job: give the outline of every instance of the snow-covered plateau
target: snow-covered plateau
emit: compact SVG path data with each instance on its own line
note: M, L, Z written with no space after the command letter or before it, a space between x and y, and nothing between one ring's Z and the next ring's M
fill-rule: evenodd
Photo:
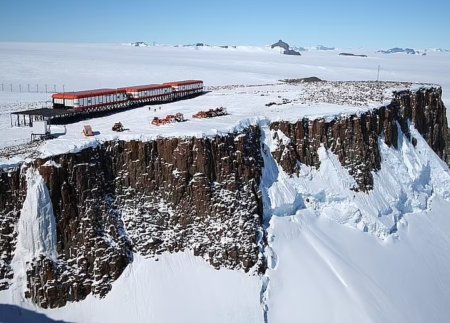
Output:
M450 52L430 52L425 56L400 54L386 55L362 49L355 51L368 57L339 56L337 51L308 50L300 56L283 55L267 47L219 47L125 46L118 44L78 44L0 43L0 132L0 322L409 322L446 322L450 316L450 155L450 144L445 105L450 105ZM33 88L75 90L157 83L187 79L203 79L207 93L192 99L158 105L147 106L51 128L57 138L42 142L28 143L33 128L11 126L11 112L49 105L51 93L32 93ZM156 127L150 123L153 118L182 112L188 121ZM190 118L196 111L224 106L229 115L208 119ZM299 83L279 81L309 77L316 76L327 82ZM97 135L89 139L80 134L84 124L90 124ZM129 130L118 134L110 129L118 120ZM379 65L381 82L376 82Z

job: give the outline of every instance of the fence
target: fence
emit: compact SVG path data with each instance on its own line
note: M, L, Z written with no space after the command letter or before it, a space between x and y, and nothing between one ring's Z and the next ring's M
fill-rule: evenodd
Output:
M27 83L18 83L2 82L0 85L0 92L23 93L51 93L66 92L67 90L64 85L52 84Z

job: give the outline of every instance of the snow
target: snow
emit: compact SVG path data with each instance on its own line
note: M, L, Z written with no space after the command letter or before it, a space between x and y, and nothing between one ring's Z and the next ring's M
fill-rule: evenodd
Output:
M428 146L411 124L411 135L418 140L416 147L400 135L398 151L379 142L382 160L381 170L374 174L374 190L368 194L352 191L355 181L341 165L334 154L322 147L319 151L321 167L316 169L302 165L299 177L290 177L277 165L270 153L277 145L268 126L269 122L279 120L295 121L303 117L331 119L337 116L366 111L384 103L395 87L386 89L383 96L373 102L336 104L306 94L309 87L278 83L280 79L316 76L326 80L375 80L379 64L382 80L441 84L445 105L450 106L450 53L429 52L427 56L409 55L386 55L360 50L367 58L341 57L334 51L306 51L299 57L288 56L264 47L240 47L235 48L151 46L135 47L112 44L48 44L0 43L0 82L7 84L53 84L74 90L153 83L184 79L203 79L211 92L197 98L158 106L146 107L67 125L67 129L52 125L52 133L60 133L59 138L14 151L14 158L4 157L0 149L0 166L7 167L27 158L44 157L97 145L106 139L147 140L161 136L212 136L240 130L251 125L260 125L262 129L264 172L261 185L268 245L265 249L269 270L263 277L225 270L214 270L203 260L189 253L163 254L157 259L144 259L135 253L133 262L113 285L112 291L102 300L91 295L82 302L70 304L61 309L44 310L36 307L22 297L26 261L39 254L55 258L55 222L47 190L41 177L33 169L27 172L28 191L18 224L18 247L13 263L15 284L7 291L0 292L0 303L20 305L23 309L0 306L0 311L13 321L35 312L45 315L33 317L78 322L337 322L445 322L449 316L450 284L450 216L450 170ZM51 94L0 92L0 147L11 148L28 140L32 129L10 127L9 112L46 105ZM188 122L158 127L150 126L151 119L180 111L190 118ZM190 116L196 112L220 106L226 107L230 115L212 119L194 120ZM81 130L85 123L100 133L93 138L82 137ZM119 120L130 130L120 134L113 132L110 127ZM278 130L278 138L285 142L290 140ZM342 92L330 86L327 91L336 94ZM45 165L57 165L49 160ZM266 106L270 102L281 104Z
M341 225L325 217L319 217L307 209L286 217L273 217L270 224L270 231L274 238L272 244L279 260L276 268L269 273L270 278L268 322L446 322L449 314L450 285L448 274L450 267L448 256L450 251L449 234L450 218L448 214L450 203L437 197L432 203L432 211L420 212L406 216L408 224L400 227L399 238L392 236L384 241L378 240L360 231Z
M52 319L73 322L93 323L110 322L165 322L169 323L188 322L257 322L262 320L262 310L259 302L260 280L258 276L250 276L246 274L229 270L216 270L209 266L204 260L189 253L180 253L176 254L163 254L157 259L147 259L135 254L133 262L113 285L112 291L102 300L91 295L84 301L70 304L63 308L46 310L35 307L29 302L18 303L11 300L10 295L4 292L0 292L0 303L19 304L24 308L44 314Z

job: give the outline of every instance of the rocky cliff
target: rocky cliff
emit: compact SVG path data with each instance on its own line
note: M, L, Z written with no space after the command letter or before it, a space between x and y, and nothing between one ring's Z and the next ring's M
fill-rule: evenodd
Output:
M304 119L295 123L281 122L273 122L270 127L275 138L278 142L278 148L273 152L273 156L285 171L290 174L298 173L300 163L310 166L321 167L317 150L322 144L337 155L341 163L355 179L357 184L354 190L369 191L373 186L373 179L372 172L381 169L381 159L378 141L382 140L389 146L397 147L398 136L401 131L414 143L415 139L410 135L409 124L412 122L416 128L440 158L447 162L450 162L448 151L450 144L447 140L449 131L446 116L446 109L441 99L441 88L432 88L415 91L404 91L395 93L394 98L390 104L367 112L360 115L343 116L328 122L321 118L312 120Z
M17 234L14 228L20 215L21 206L26 197L24 178L28 168L36 168L47 184L51 198L57 225L57 261L42 256L34 258L28 266L26 296L42 307L63 307L67 301L77 301L83 299L91 292L103 296L110 290L111 284L131 261L133 251L152 257L166 251L174 252L190 249L196 255L204 257L214 267L260 271L264 269L264 264L260 256L259 244L262 221L262 211L259 182L261 176L260 135L258 127L251 127L242 133L213 138L158 139L150 142L108 142L96 148L83 150L79 153L55 156L48 160L37 160L20 168L0 173L0 199L2 226L0 245L2 257L1 268L2 289L6 289L13 274L11 266Z
M25 176L22 176L20 168L12 171L0 171L0 291L9 287L9 280L13 278L13 272L11 267L11 263L14 253L15 241L17 234L15 227L20 216L20 212L26 193L26 183Z
M150 257L157 257L159 253L189 250L203 258L216 268L227 268L261 273L265 271L266 263L262 252L265 247L262 201L260 185L262 174L261 129L256 125L241 132L212 138L162 138L146 142L133 141L129 142L120 141L106 142L95 148L86 149L78 153L65 154L46 159L40 159L13 169L0 171L0 290L8 288L12 282L14 257L18 236L18 223L24 201L31 198L26 186L26 175L30 169L37 170L45 182L50 197L56 224L56 243L57 259L42 255L32 258L27 266L25 295L41 307L61 307L68 302L82 300L90 293L102 296L109 291L113 282L133 259L134 252ZM358 115L342 116L330 121L323 119L304 119L297 122L273 122L269 127L278 144L272 154L277 163L289 174L297 177L300 163L320 168L317 149L322 145L334 152L356 181L355 190L368 191L373 187L372 172L380 170L381 162L379 144L383 141L395 150L401 131L414 143L415 139L410 135L409 124L413 123L437 154L445 161L449 162L449 133L439 87L397 93L389 105Z

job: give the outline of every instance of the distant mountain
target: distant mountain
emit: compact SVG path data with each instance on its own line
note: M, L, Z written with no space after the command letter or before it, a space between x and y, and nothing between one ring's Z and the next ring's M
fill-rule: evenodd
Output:
M337 49L334 47L327 47L322 45L318 45L314 48L317 50L320 50L329 51Z
M446 53L450 52L450 50L441 48L427 48L429 49L425 49L424 52L431 52Z
M292 49L300 52L304 52L308 50L307 49L303 47L291 47Z
M284 42L281 40L279 40L279 41L271 45L271 48L280 47L286 50L289 50L290 47L288 43Z
M288 43L284 42L281 40L279 40L279 41L271 45L271 47L272 49L278 47L283 49L283 54L288 55L302 56L300 55L302 54L298 51L290 47Z
M184 47L211 47L211 45L200 42L198 43L190 44L186 44L182 46Z
M380 50L376 52L386 54L404 53L412 55L420 54L419 52L413 49L409 48L400 48L396 47L386 50Z
M146 47L150 46L146 43L141 41L137 41L139 42L134 42L130 43L131 46L140 47Z

